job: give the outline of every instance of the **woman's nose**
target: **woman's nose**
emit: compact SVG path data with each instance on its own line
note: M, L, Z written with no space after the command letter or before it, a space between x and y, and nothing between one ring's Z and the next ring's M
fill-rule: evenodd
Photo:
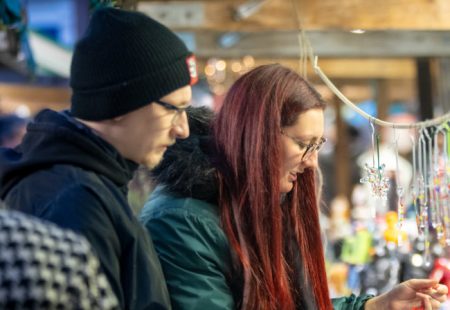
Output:
M311 168L315 169L318 168L318 152L316 151L314 151L307 159L302 162L302 165L306 168Z

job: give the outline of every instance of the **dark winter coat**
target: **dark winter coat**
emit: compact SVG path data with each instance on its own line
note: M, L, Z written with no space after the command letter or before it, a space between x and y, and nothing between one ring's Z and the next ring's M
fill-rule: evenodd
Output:
M74 119L68 113L45 110L37 115L34 122L29 124L22 144L16 149L0 149L0 198L4 200L9 207L53 222L63 227L71 229L84 235L92 245L100 260L103 269L123 309L165 309L171 307L161 267L152 243L147 234L133 214L127 202L127 185L138 165L125 159L108 143L93 133L90 129Z
M165 153L163 162L152 172L159 185L152 194L142 211L140 218L150 233L161 261L165 275L173 308L178 309L239 309L242 298L243 278L239 268L236 268L236 259L233 255L226 235L221 226L219 211L217 204L218 195L217 182L214 169L210 162L208 154L210 146L208 135L209 114L202 115L205 111L190 112L189 119L191 134L189 138L178 142ZM333 300L334 308L340 310L355 310L364 309L364 303L370 296L357 297L353 296ZM302 295L299 299L298 308L310 310L316 308L310 288L302 284ZM298 282L303 282L301 273ZM300 255L297 263L301 264ZM298 269L302 269L299 264Z

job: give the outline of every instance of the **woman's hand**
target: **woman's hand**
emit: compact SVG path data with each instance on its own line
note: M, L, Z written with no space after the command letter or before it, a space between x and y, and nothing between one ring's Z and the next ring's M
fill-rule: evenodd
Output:
M401 283L388 292L379 296L373 298L368 301L365 306L365 310L370 310L374 309L379 310L383 309L398 310L422 309L426 310L439 309L442 303L446 301L447 297L448 289L445 285L438 284L437 280L421 279L412 279Z

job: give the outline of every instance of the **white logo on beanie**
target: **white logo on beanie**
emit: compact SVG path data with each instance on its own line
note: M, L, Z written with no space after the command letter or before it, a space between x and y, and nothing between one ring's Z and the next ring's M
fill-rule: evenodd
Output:
M190 76L191 80L190 81L190 85L196 84L195 83L198 81L198 77L196 65L196 60L195 55L192 55L187 58L186 57L186 62Z

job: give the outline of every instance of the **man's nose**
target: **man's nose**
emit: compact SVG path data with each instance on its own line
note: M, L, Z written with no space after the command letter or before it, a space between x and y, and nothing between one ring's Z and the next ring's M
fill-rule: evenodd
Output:
M174 125L173 130L176 137L176 138L180 139L184 139L188 137L190 133L186 110L185 112L184 110L180 116L179 116Z

